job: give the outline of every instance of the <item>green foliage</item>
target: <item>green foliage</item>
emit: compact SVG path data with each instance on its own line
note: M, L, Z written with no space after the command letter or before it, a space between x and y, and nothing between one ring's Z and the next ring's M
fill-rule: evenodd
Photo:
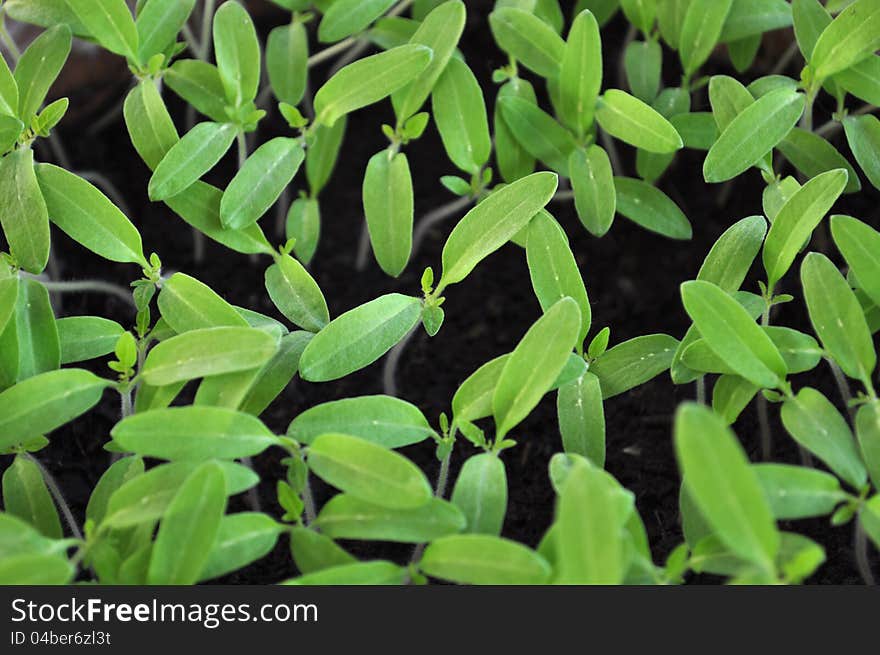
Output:
M880 234L869 217L830 216L830 242L823 222L838 202L864 204L880 186L880 2L797 0L500 0L490 12L459 0L275 1L284 18L269 26L243 2L205 3L198 22L192 0L73 0L0 0L3 15L41 30L21 54L0 25L8 56L0 60L0 449L4 456L0 521L0 584L195 584L243 571L271 553L291 556L287 584L677 584L704 572L741 584L802 583L836 552L793 532L799 519L828 519L830 530L854 521L856 561L867 580L872 542L880 548L880 432L875 337L880 331ZM697 402L666 407L678 466L683 543L657 565L634 495L602 467L639 454L639 434L615 435L622 394L657 394L671 382L696 384ZM130 143L149 171L145 198L165 204L144 210L133 179L119 193L99 171L68 170L60 143L72 128L105 139L76 94L54 98L75 36L118 59L134 77L121 109ZM625 313L638 325L644 304L659 302L631 273L633 228L675 266L720 234L668 313L670 324L688 328L680 339L646 324L635 334L607 322ZM81 425L112 455L90 492L81 530L41 450ZM507 538L518 497L510 479L514 462L531 463L526 438L548 456L553 498L528 519L550 526L535 550ZM463 354L447 351L444 329L478 341L504 336L497 323L525 316L531 325L517 342L462 376ZM80 272L51 241L56 228L98 259L82 268L122 275L130 289L56 277ZM170 214L217 243L191 257L147 250L158 228L178 233ZM376 286L374 271L351 274L332 245L357 242L356 227L391 286ZM58 294L77 289L112 294L125 302L107 316L70 314L79 305ZM264 269L263 285L235 297L192 276L202 264L240 281ZM771 32L792 26L796 37L778 71L765 70ZM415 545L408 560L359 559L369 541ZM730 216L728 192L705 185L732 181L764 215ZM488 256L504 248L532 285L498 277ZM632 36L624 48L601 33L618 9ZM424 264L422 246L441 228L446 235L440 260ZM777 456L772 428L801 450L801 464ZM488 277L502 280L509 302L471 292ZM356 167L361 206L339 184L334 173ZM421 207L429 184L456 196L448 207ZM386 100L387 125L368 125L357 112ZM753 402L759 419L755 437L733 433ZM334 382L353 375L366 394L342 398ZM328 293L341 279L355 294L347 311ZM388 142L358 165L353 152L374 137ZM478 31L493 42L476 56L468 40ZM461 382L450 399L436 383L457 374ZM366 392L381 360L384 393ZM751 463L746 453L759 439L767 461ZM719 75L722 45L737 76ZM841 397L826 393L825 365ZM327 383L323 402L315 402L314 383ZM483 321L471 326L462 297ZM108 134L106 154L125 153ZM500 65L486 84L486 60ZM621 270L596 270L611 257ZM673 535L677 525L649 525ZM636 226L613 224L618 213Z

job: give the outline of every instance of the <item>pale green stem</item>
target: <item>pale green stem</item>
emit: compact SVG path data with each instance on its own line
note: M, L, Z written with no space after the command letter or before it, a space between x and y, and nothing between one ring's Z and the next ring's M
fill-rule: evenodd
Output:
M868 552L869 546L867 536L859 520L855 520L855 532L854 536L856 561L859 572L865 584L873 587L876 583L873 573Z
M765 396L759 392L757 396L757 409L761 442L761 447L762 459L766 461L771 459L772 453L772 434L769 419L769 411L768 402ZM761 325L766 328L770 322L771 307L768 302L767 307L761 317Z
M316 509L310 483L310 482L307 476L302 493L302 497L304 505L305 516L306 520L305 521L307 525L313 523L316 517Z
M111 295L118 298L133 307L135 307L133 299L130 293L120 286L110 283L98 280L66 281L41 281L41 282L50 293L101 293Z
M211 55L213 46L212 26L215 4L215 0L205 0L200 31L200 48L198 52L198 59L206 62Z
M830 120L815 131L818 136L826 137L838 131L843 127L842 123L836 120ZM860 116L872 113L879 108L875 106L866 104L853 111L848 114L850 116Z

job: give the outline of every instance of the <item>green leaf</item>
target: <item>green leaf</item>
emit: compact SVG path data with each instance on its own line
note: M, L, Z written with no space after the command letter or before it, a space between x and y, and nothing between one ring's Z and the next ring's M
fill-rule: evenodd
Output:
M307 266L311 261L317 248L321 229L320 203L315 199L308 198L298 198L291 205L286 218L286 238L295 240L293 252Z
M428 14L413 34L409 42L413 45L419 44L431 49L433 56L426 68L408 85L393 94L392 99L398 126L402 126L406 120L419 111L427 99L451 59L465 26L466 18L466 6L459 0L452 0L442 4Z
M791 5L785 0L735 0L725 23L720 40L726 43L786 27L791 26L792 22Z
M409 576L407 569L388 561L376 560L378 561L359 562L336 566L288 580L281 584L292 585L324 586L333 585L372 585L390 585L399 586L405 584Z
M240 403L240 410L257 416L261 414L285 389L297 373L300 359L306 346L313 337L311 333L303 331L298 331L284 335L281 339L278 351L256 374Z
M421 315L421 303L419 299L399 294L387 294L344 313L329 323L307 346L300 361L300 374L303 379L314 382L328 381L340 378L367 366L377 360L401 340L419 322Z
M308 36L304 23L294 19L290 24L274 28L269 34L266 46L266 67L272 92L279 101L295 106L301 101L304 94L308 76L307 62L309 54L308 47Z
M228 150L236 136L236 127L229 123L204 122L195 126L168 151L156 168L149 182L148 189L150 199L155 201L168 199L175 196L194 184L199 178L214 167Z
M566 297L572 298L580 309L581 325L576 345L579 349L591 327L591 308L584 282L564 231L548 212L542 211L534 217L528 226L528 238L526 252L530 276L533 288L542 310L546 312L557 302Z
M422 442L432 435L433 431L421 411L415 406L405 401L389 396L378 395L342 399L316 405L299 414L289 425L287 434L301 443L310 444L320 435L331 432L349 434L387 448L398 448Z
M143 253L140 233L124 214L100 191L89 182L59 167L49 164L39 164L36 169L36 175L51 221L69 236L93 252L110 261L134 263L149 269L149 264Z
M297 526L290 529L290 548L293 560L301 574L307 574L356 562L355 558L329 538L311 529Z
M204 463L199 461L180 461L159 465L127 481L112 493L107 504L106 516L101 525L118 529L152 523L161 518L174 498L177 491L188 477ZM224 474L226 494L231 496L251 488L259 482L259 478L252 470L236 462L209 462L220 467Z
M12 255L20 267L33 274L40 274L47 265L50 246L50 235L48 211L34 171L33 151L29 148L20 148L0 159L0 222Z
M763 216L752 216L739 221L725 231L717 240L706 257L696 279L712 283L729 293L737 291L745 279L763 243L767 230L767 223Z
M861 460L851 431L846 421L827 398L817 390L806 387L801 389L795 398L786 400L781 409L781 418L786 429L797 442L813 453L838 475L858 490L865 484L867 473Z
M114 321L94 316L76 316L60 319L56 322L61 350L60 364L66 364L84 361L97 358L112 353L119 338L124 332L123 327Z
M305 153L295 138L276 137L260 146L246 161L232 180L223 195L220 208L221 221L226 228L242 229L257 221L271 208L294 177L304 159Z
M492 397L499 378L511 354L505 354L491 360L480 367L462 383L453 398L452 407L455 420L459 425L465 422L475 421L492 415ZM581 377L586 371L587 366L583 358L575 354L571 353L562 371L549 391L553 391Z
M260 47L255 28L248 12L237 1L231 0L223 3L214 15L213 26L214 53L227 100L236 107L240 107L254 100L259 86L261 57Z
M9 561L13 556L23 553L29 553L33 555L51 555L56 556L63 555L70 545L70 541L50 539L44 536L35 528L19 518L3 511L0 515L0 561Z
M736 117L747 108L754 104L755 99L746 87L737 80L731 77L717 74L710 79L709 88L709 96L713 114L719 133L723 133Z
M603 236L611 228L617 208L617 196L611 162L605 150L598 146L592 145L585 150L579 148L572 151L568 163L576 210L581 221L590 233L597 237Z
M66 25L57 25L48 29L33 41L21 56L15 68L14 77L18 91L18 108L17 117L27 126L43 104L48 92L64 66L71 49L71 31Z
M308 467L319 477L353 497L368 503L395 509L411 509L423 506L432 498L432 490L427 479L421 470L404 457L382 446L374 444L367 440L347 435L330 433L321 435L313 441L308 450Z
M506 97L499 100L500 109L504 120L514 137L529 154L545 163L563 176L568 176L568 158L576 146L576 142L570 133L552 117L529 100L513 97Z
M34 117L31 127L38 136L49 136L52 130L66 115L69 104L68 98L60 98L47 105L38 115Z
M115 442L126 451L144 456L172 460L236 459L256 455L278 442L273 434L257 418L245 413L219 407L189 406L153 410L126 417L114 427L111 433Z
M189 331L173 337L155 346L147 356L142 372L143 379L148 385L163 386L182 381L254 369L269 360L277 350L277 339L261 330L238 327L217 327Z
M76 36L88 37L89 33L80 22L68 4L66 0L7 0L4 4L4 9L10 18L20 22L47 28L57 25L66 24Z
M801 248L808 242L814 230L836 201L846 187L848 177L845 169L837 169L820 175L805 184L781 208L772 225L766 239L763 252L763 262L768 275L768 285L771 289L788 271Z
M786 362L786 366L790 374L794 374L809 371L816 367L825 353L813 337L789 328L774 326L768 326L763 329L771 338Z
M501 533L507 508L508 489L507 484L507 477L503 461L494 453L482 453L468 458L461 468L452 493L451 502L459 508L467 519L466 533L481 534L497 536Z
M100 524L106 515L110 496L124 484L144 473L144 462L140 457L123 457L111 465L101 476L91 493L86 510L86 519L94 521L96 525Z
M421 24L421 20L397 16L389 16L378 19L374 24L365 34L366 38L383 50L387 50L407 44ZM436 8L432 5L431 9Z
M776 346L785 361L789 374L812 370L825 354L812 337L787 328L775 327L771 326L762 328ZM691 340L689 344L683 353L682 360L691 369L704 373L717 373L729 375L735 375L734 371L717 356L703 339Z
M654 24L658 11L658 0L620 0L620 4L624 14L629 22L635 27L640 30L646 35L650 33Z
M591 364L590 370L599 380L603 397L607 399L646 383L669 368L679 342L667 334L654 334L635 338L620 344L608 350Z
M19 93L16 81L6 61L5 57L0 57L0 113L10 118L15 118L18 114L19 101L18 98Z
M569 471L561 488L556 509L556 582L563 584L621 584L628 568L629 555L625 525L634 511L634 500L631 493L622 489L610 475L580 459Z
M24 129L24 124L16 118L0 115L0 155L8 151L13 149Z
M247 321L228 303L203 283L183 273L176 273L164 282L157 303L162 316L176 333L180 334L192 330L224 326L247 327Z
M155 169L164 156L179 139L177 131L154 82L150 80L143 80L129 92L125 100L123 109L125 121L132 144L140 156L151 170ZM169 81L170 70L165 73L164 80Z
M616 193L616 207L618 212L627 218L647 229L672 239L687 240L692 239L692 228L687 218L669 197L657 188L638 179L622 177L614 177L614 186Z
M19 454L4 472L2 479L2 493L5 512L22 519L40 531L44 536L55 539L63 538L63 532L57 510L44 480L40 467L34 460Z
M520 98L536 106L537 102L533 87L528 81L517 78L512 78L499 89L494 111L494 122L495 160L502 177L508 184L532 173L535 168L535 159L521 145L504 118L500 100L507 97Z
M273 250L259 226L254 224L242 230L223 229L220 218L220 206L222 199L222 191L198 180L186 189L186 193L181 193L166 200L166 204L187 223L210 238L231 249L244 254L264 254L275 255Z
M337 0L331 4L321 20L318 32L318 40L323 43L334 43L364 30L380 17L394 4L395 0Z
M726 425L732 425L756 395L760 389L748 381L736 375L730 374L723 374L718 379L713 387L712 408L724 421Z
M524 227L552 198L557 188L557 176L551 173L543 172L530 175L495 192L472 209L455 227L446 242L442 253L443 275L435 292L438 296L442 289L465 279L480 261L501 247Z
M718 129L713 115L709 112L694 112L687 114L680 114L669 119L672 124L681 136L685 148L691 148L695 150L709 150L718 137Z
M226 506L226 480L222 469L215 462L207 462L195 470L182 484L169 505L163 518L152 550L147 577L148 584L195 584L210 555L212 547L217 537Z
M65 585L70 583L76 572L74 566L64 557L56 555L28 554L17 554L0 560L0 585Z
M566 453L580 455L587 458L596 466L602 468L605 463L606 446L605 437L605 421L602 388L598 377L593 372L588 372L580 378L561 387L557 399L557 416L564 449Z
M362 198L373 252L383 271L393 277L399 276L406 267L411 253L414 212L413 187L408 160L405 154L390 148L373 156L369 161L363 181Z
M766 216L771 223L775 220L783 206L788 202L801 187L800 183L793 177L789 176L772 183L765 188L762 197L762 207Z
M551 575L550 565L539 555L530 549L516 542L490 535L452 535L433 541L426 549L419 563L420 569L429 576L464 584L488 585L545 584Z
M673 152L682 148L683 143L677 131L661 114L640 100L620 90L610 89L600 97L596 110L596 119L603 130L618 139L643 150L660 154Z
M506 434L526 417L549 390L566 363L569 355L577 342L581 321L580 311L576 302L568 296L553 304L530 328L514 350L505 364L494 391L492 404L496 427L496 440L501 441Z
M872 54L880 47L880 0L858 0L841 12L821 34L810 57L810 64L818 80L823 80L858 63Z
M831 230L835 243L849 266L851 273L855 276L858 288L862 291L876 304L880 304L880 250L880 233L868 225L852 217L836 215L831 217Z
M800 118L805 106L805 96L791 89L781 88L767 94L739 112L721 134L710 150L704 163L703 172L706 181L712 183L726 181L746 171L784 139Z
M876 356L870 331L859 303L849 285L833 263L826 257L818 253L810 253L804 260L801 269L801 279L805 298L811 322L824 347L844 372L850 377L868 382L876 365Z
M619 8L620 4L619 0L578 0L575 6L575 11L579 12L584 9L588 9L595 15L600 26L603 26L612 18Z
M875 188L880 188L880 120L873 116L848 116L843 121L848 143L860 167Z
M742 74L749 70L753 65L756 59L762 43L762 34L749 37L728 43L728 52L730 59L738 73Z
M224 122L228 119L226 109L226 102L225 93L218 69L213 65L199 60L187 59L177 61L163 73L163 79L174 92L183 99L197 111L217 122ZM175 137L169 146L177 142L176 131Z
M444 536L460 532L466 528L466 518L455 505L435 497L420 507L408 509L394 509L374 505L345 494L339 494L324 505L313 525L330 538L390 541L405 543L425 543Z
M629 87L635 97L649 104L655 100L660 88L662 68L662 49L658 41L633 41L626 49L624 55L624 66Z
M540 19L527 11L511 6L494 10L489 17L490 28L497 44L504 51L528 68L542 77L549 79L558 77L566 45L560 36L548 25Z
M875 55L868 58L846 70L836 74L833 78L833 83L855 96L869 104L876 105L880 100L880 57Z
M431 49L422 45L404 45L382 53L361 59L343 68L318 90L314 100L316 116L315 123L331 126L340 118L347 114L379 101L406 85L426 69L432 60L433 54Z
M88 32L93 37L106 49L114 53L127 58L130 62L139 63L138 52L138 31L131 13L123 0L67 0L68 5Z
M55 370L60 366L60 345L56 323L47 290L39 281L31 279L22 279L19 284L15 322L15 331L18 343L17 352L18 367L17 380L23 380L39 374Z
M709 282L698 280L684 283L681 288L682 298L687 312L712 350L737 374L762 388L776 388L783 383L787 372L784 360L773 342L740 304L719 287Z
M488 161L492 147L484 98L480 86L468 65L459 59L454 58L450 60L432 92L432 104L435 122L450 160L461 170L475 175Z
M861 455L871 480L876 487L880 478L880 406L874 401L860 407L856 416L856 429Z
M581 135L586 134L593 124L594 111L601 88L603 71L603 62L599 26L593 13L585 10L579 13L574 19L561 58L559 82L559 112L564 123Z
M138 39L138 58L140 62L146 64L153 55L164 53L167 48L175 43L178 34L187 21L195 6L195 0L148 0L137 15L136 24Z
M756 472L774 516L778 520L791 520L830 515L836 506L848 497L842 490L836 477L825 472L809 468L782 464L756 464L752 466Z
M64 369L40 374L23 381L0 393L0 449L5 449L35 436L46 434L78 417L97 404L109 382L98 377L87 371L78 369Z
M314 140L306 153L306 176L309 182L312 197L316 198L330 178L337 161L340 149L346 131L347 121L344 117L331 126L321 125L317 126L314 132Z
M755 471L749 464L746 455L735 436L711 410L697 404L687 404L678 409L675 425L675 449L683 477L700 512L715 533L732 552L770 572L774 569L773 563L780 547L780 539L771 510Z
M244 512L222 516L216 537L199 576L200 581L208 580L232 573L249 565L267 555L274 547L284 528L267 515L255 512Z
M844 193L855 193L861 189L861 183L855 170L843 156L828 141L813 133L795 127L778 146L779 151L789 160L795 168L809 178L815 177L823 173L837 169L846 169L848 176L848 180Z
M681 30L679 51L685 73L688 77L695 72L706 62L719 40L726 20L733 4L733 0L690 0Z
M0 278L0 335L2 335L9 321L14 317L20 283L17 275L5 278Z

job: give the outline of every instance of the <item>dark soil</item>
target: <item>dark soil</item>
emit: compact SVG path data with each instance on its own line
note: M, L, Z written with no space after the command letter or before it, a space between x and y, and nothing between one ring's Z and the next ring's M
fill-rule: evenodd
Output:
M762 179L753 172L739 178L730 189L704 184L700 176L703 154L684 150L660 184L693 222L694 238L688 242L671 241L648 232L619 217L609 235L597 241L583 229L570 203L556 203L550 208L568 234L591 296L595 329L610 325L613 344L647 333L665 332L681 338L689 323L680 303L678 284L694 277L714 240L737 219L761 213ZM194 262L191 230L165 206L148 202L146 190L149 174L132 147L120 115L95 134L88 127L124 95L127 74L123 66L114 78L82 83L70 90L72 108L91 106L64 121L59 131L74 170L100 170L120 189L143 236L146 249L160 253L167 274L181 269L205 282L231 302L280 318L263 289L265 262L240 255L208 241L205 261ZM419 406L432 422L447 408L458 385L483 362L512 349L539 314L522 250L510 244L481 264L465 282L448 290L444 329L431 340L420 331L405 351L396 379L401 397ZM373 262L361 273L353 267L362 226L361 183L367 159L387 145L378 126L392 119L388 102L350 117L343 162L321 197L322 239L311 270L323 290L333 316L387 292L418 294L420 273L430 264L438 271L442 246L455 218L436 228L400 279L387 278ZM671 441L672 417L677 404L694 396L693 385L676 388L665 373L642 387L607 402L608 470L635 494L658 563L682 540L678 511L679 478ZM553 396L549 396L515 432L519 446L504 455L510 486L504 536L535 546L552 520L554 497L547 474L549 458L561 449ZM51 445L39 454L65 490L77 518L82 519L90 491L110 462L103 448L120 409L110 392L102 404L86 416L52 435ZM270 428L283 432L292 418L309 406L335 399L383 392L381 362L337 382L314 385L295 380L263 416ZM438 182L439 176L453 173L434 128L407 149L413 170L418 216L453 199ZM828 559L811 583L860 583L852 551L852 527L832 528L825 519L782 526L808 535L826 547ZM495 94L490 73L506 61L492 41L486 18L492 2L468 1L470 18L461 48L492 102ZM62 279L101 278L125 285L140 272L129 266L107 264L56 231L53 247ZM59 315L100 314L130 326L133 318L128 305L100 294L57 297ZM267 558L221 581L229 583L273 583L296 574L285 540ZM275 514L274 485L285 474L275 454L269 452L256 460L263 506ZM617 62L626 27L619 17L605 29L606 85L618 85ZM869 187L862 194L842 199L837 209L874 222L878 195ZM775 461L798 463L798 452L772 408ZM760 459L756 417L750 406L735 427L752 460ZM348 544L357 555L406 561L412 548L385 544ZM754 78L767 73L791 38L782 32L766 39ZM811 331L800 300L780 307L773 322ZM829 371L822 367L794 381L796 387L810 385L838 399ZM406 449L406 454L433 476L438 467L431 442ZM452 462L452 479L474 448L460 440ZM230 157L209 179L222 186L230 178L234 164ZM273 113L261 125L261 140L285 128ZM182 104L170 93L165 94L180 129L184 123ZM261 33L285 19L283 12L259 17ZM822 229L812 245L839 260ZM261 223L272 241L280 242L270 213ZM722 52L709 72L731 72ZM678 65L669 59L667 85L677 84ZM635 175L632 153L623 148L628 175ZM330 488L315 489L319 506L332 494ZM757 292L757 267L743 288ZM99 91L108 99L96 108L93 99ZM697 100L694 110L708 109L706 97ZM793 274L786 290L799 295ZM828 117L820 103L818 121ZM234 499L235 510L245 508L240 499Z

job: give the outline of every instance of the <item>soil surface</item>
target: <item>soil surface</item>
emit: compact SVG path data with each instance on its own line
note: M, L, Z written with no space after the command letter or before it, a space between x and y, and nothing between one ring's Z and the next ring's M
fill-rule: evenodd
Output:
M618 217L610 233L599 241L583 229L569 201L549 207L567 232L591 297L594 331L610 325L613 344L648 333L664 332L681 338L689 323L679 299L679 283L693 278L714 240L737 219L761 213L762 179L753 170L727 187L706 185L701 178L703 153L683 151L658 185L678 203L693 224L694 238L690 242L669 241ZM73 110L57 131L74 171L100 171L121 191L129 217L140 227L146 250L160 253L167 274L180 270L197 277L233 303L281 318L264 291L263 274L268 262L240 255L208 241L204 261L194 261L192 231L162 203L150 203L146 194L149 173L130 144L120 111L106 119L125 95L129 77L124 67L109 66L110 73L98 79L80 69L76 84L65 84ZM522 249L510 244L481 264L466 281L447 290L445 326L433 340L419 330L402 355L396 379L400 396L420 407L432 423L447 409L458 385L481 364L512 349L539 314ZM387 278L372 260L364 271L356 271L355 260L362 228L361 184L367 160L387 145L379 125L393 121L389 102L351 116L344 146L344 161L321 196L322 236L311 270L324 292L333 316L390 291L418 295L420 274L429 264L439 271L440 251L457 216L433 228L417 255L398 279ZM635 494L657 563L682 541L678 512L679 477L672 448L672 417L677 404L694 397L694 385L675 387L665 373L642 387L606 402L608 470ZM547 474L550 456L562 449L556 422L555 399L551 394L515 432L518 447L504 453L510 487L504 536L535 546L552 520L554 496ZM40 458L57 477L77 517L82 520L90 491L110 462L103 446L119 414L118 400L109 393L94 411L55 433ZM299 411L335 399L383 392L382 361L342 380L318 385L295 380L262 417L271 428L282 433ZM417 217L454 199L439 183L440 176L454 173L434 128L406 149L413 169ZM860 583L852 550L852 526L834 528L824 519L782 525L819 541L829 556L810 583ZM491 40L487 19L492 2L469 0L469 21L460 46L492 104L496 91L490 74L507 61ZM140 271L100 260L55 230L53 248L60 279L104 279L126 286ZM55 297L58 316L93 314L131 325L134 316L129 306L114 297L90 294ZM269 556L220 583L273 583L297 574L284 539ZM621 86L617 64L627 27L618 16L603 30L607 86ZM255 459L265 511L279 513L274 498L275 481L285 475L276 455L269 453ZM766 37L756 68L747 74L748 80L770 72L792 37L787 31ZM836 210L875 222L878 193L865 182L864 193L842 199ZM752 404L734 427L752 460L760 460L757 420ZM799 463L797 449L778 421L778 408L772 407L774 461ZM347 544L356 555L407 561L412 547L386 544ZM801 300L777 308L773 323L811 331ZM814 386L839 401L829 370L821 367L795 379L795 387ZM438 467L432 443L426 442L404 451L433 478ZM261 123L260 142L286 130L275 111ZM257 18L262 36L286 19L284 12L271 10ZM222 186L231 178L235 164L230 155L207 179ZM451 480L474 448L460 439L452 461ZM811 246L840 261L822 226ZM183 104L169 91L166 98L181 132L185 122ZM707 73L734 73L723 51L707 66ZM280 242L273 211L261 222L271 241ZM680 65L670 56L665 67L669 86L677 84ZM621 145L626 175L635 176L633 153ZM831 106L829 98L820 99L817 121L827 119ZM782 289L800 296L795 275L790 275ZM319 506L332 494L331 488L315 487ZM704 92L696 96L694 111L709 109ZM743 288L757 292L757 267ZM42 160L58 160L46 147L40 153ZM692 582L718 582L712 577L691 577ZM103 375L111 373L99 362L92 367ZM839 133L833 141L849 156ZM292 187L296 193L304 182L300 174ZM233 499L233 510L246 508L240 499ZM318 69L313 80L322 80L327 69ZM796 61L787 74L797 77Z

